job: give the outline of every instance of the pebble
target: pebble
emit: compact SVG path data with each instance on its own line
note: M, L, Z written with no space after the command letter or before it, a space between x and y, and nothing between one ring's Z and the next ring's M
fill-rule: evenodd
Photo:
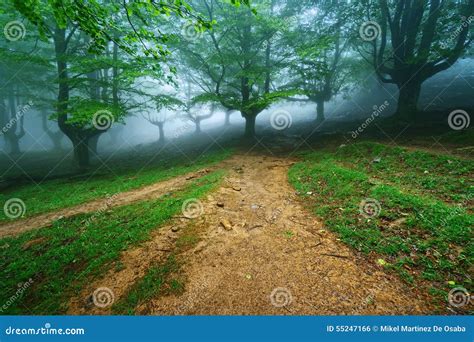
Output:
M225 219L221 219L220 223L222 227L226 230L232 230L232 224L229 220L224 218Z

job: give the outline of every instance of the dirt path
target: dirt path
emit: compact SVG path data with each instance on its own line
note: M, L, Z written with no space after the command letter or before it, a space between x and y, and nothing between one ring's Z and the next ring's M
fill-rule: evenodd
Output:
M387 275L380 267L369 263L337 239L335 235L324 229L319 221L305 209L287 180L287 172L292 160L270 157L237 155L223 163L230 171L221 187L202 201L204 212L202 216L191 221L177 220L168 226L155 231L152 240L122 255L122 270L112 270L82 291L70 304L69 314L107 314L111 308L101 309L87 303L87 297L99 287L109 287L113 292L117 301L136 280L143 276L150 263L160 260L172 247L180 232L190 226L198 227L201 239L197 246L179 257L185 262L182 271L186 280L184 294L160 296L140 306L136 312L140 314L171 315L215 315L320 314L418 314L431 312L426 300L414 289L410 289L395 277Z
M195 178L199 177L207 173L216 168L216 165L211 168L190 173L144 187L126 192L120 193L109 198L102 198L72 207L66 208L20 220L16 220L12 222L0 223L0 238L8 236L13 236L29 230L45 227L50 225L57 219L71 217L80 214L94 212L108 208L130 204L134 202L141 201L158 197L176 189L184 186Z

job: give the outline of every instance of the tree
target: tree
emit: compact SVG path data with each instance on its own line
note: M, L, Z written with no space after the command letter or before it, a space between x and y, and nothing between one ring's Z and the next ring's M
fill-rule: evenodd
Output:
M89 144L91 139L97 139L97 136L105 132L121 114L120 108L114 108L110 110L109 104L100 102L94 97L86 101L80 97L71 98L71 91L73 87L72 81L69 75L69 65L68 61L70 57L69 50L71 40L75 32L75 28L68 29L55 25L53 38L56 54L58 78L57 117L59 128L72 142L74 149L74 155L79 167L83 169L89 165L90 157L90 148ZM92 140L96 143L98 140ZM96 146L92 147L93 151Z
M354 71L354 58L349 55L351 22L350 17L350 5L343 2L324 2L320 4L316 1L306 1L300 2L288 2L286 9L288 15L295 15L295 25L287 35L288 45L293 49L294 55L288 63L289 77L293 78L288 85L289 89L297 89L300 95L304 95L309 101L316 103L316 120L318 124L325 120L325 102L329 101L344 88L348 88L348 84ZM301 99L290 99L301 101Z
M257 115L274 103L289 95L288 91L272 86L273 77L278 74L283 67L283 60L289 55L280 45L282 41L279 33L286 29L288 23L274 12L275 1L259 1L253 2L253 10L248 7L242 7L236 10L229 5L215 0L193 1L193 6L209 21L218 23L212 30L206 31L204 35L192 38L184 37L180 48L187 64L193 71L193 76L207 97L208 101L217 102L228 110L234 110L239 111L246 121L245 130L245 137L255 137L255 123ZM278 50L278 57L273 52Z
M14 8L37 27L40 34L44 39L51 39L54 45L58 84L56 112L59 129L73 142L75 159L82 170L89 165L90 142L108 129L111 123L118 120L125 114L118 104L117 78L113 77L112 103L106 97L98 98L98 69L91 68L86 78L89 80L90 94L89 99L85 100L73 93L83 80L77 80L83 73L79 72L71 77L71 65L77 56L77 51L74 43L86 40L86 49L88 53L100 53L107 49L111 41L115 44L113 54L115 58L119 49L127 53L137 65L146 70L151 69L163 75L160 64L170 54L165 45L169 38L167 34L155 29L169 15L193 19L196 26L202 29L211 25L195 15L185 1L155 2L126 2L122 3L92 0L86 3L70 0L55 2L36 0L26 2L13 0ZM113 65L113 76L117 76L118 68ZM109 77L104 73L100 82Z
M10 87L7 94L6 103L0 103L0 116L2 116L5 123L3 132L2 132L9 147L11 155L16 156L21 153L20 146L20 140L25 136L24 121L25 113L30 106L26 105L22 105L20 96L18 94L18 88Z
M438 73L449 68L460 58L471 42L470 31L471 20L467 19L474 14L474 0L455 1L429 0L410 1L406 0L380 0L376 3L365 1L360 4L362 11L368 14L366 23L361 26L360 35L370 46L370 57L366 58L372 63L378 76L383 82L396 84L399 90L397 117L405 121L412 121L415 117L418 102L423 82Z
M227 126L231 125L230 124L230 118L231 116L234 112L234 110L230 109L226 109L225 114L225 121L224 125Z
M64 136L64 134L59 130L54 130L50 127L48 123L50 114L46 110L42 110L40 113L42 126L43 131L47 134L53 144L53 148L56 152L57 151L62 149L62 140Z
M211 111L205 114L203 114L199 111L194 108L198 105L204 105L208 103L209 99L206 93L201 94L197 96L193 96L191 81L188 79L186 86L186 99L182 103L183 111L183 115L184 119L192 122L195 126L195 133L201 133L201 123L203 120L210 119L214 115L215 109L215 103L211 101Z
M173 96L169 95L157 95L154 99L156 111L153 111L151 114L149 111L145 114L143 116L148 122L155 126L159 127L159 144L164 144L165 140L164 126L166 122L173 118L169 115L168 110L178 110L183 107L183 102Z
M164 144L165 140L164 125L168 119L167 115L168 114L164 112L161 112L157 113L149 113L143 114L143 116L147 121L153 125L158 127L159 129L159 136L158 143L162 145Z
M38 40L39 37L32 34L27 37L22 37L29 27L15 20L11 13L11 7L3 3L0 8L0 25L5 28L4 34L6 39L0 41L0 86L2 90L0 94L0 133L3 137L11 155L16 156L21 155L21 139L26 136L25 121L32 117L31 113L46 104L51 90L48 81L52 73L52 69L47 56L51 51L45 48L46 44ZM24 39L20 45L18 39ZM7 13L2 13L3 9Z
M199 134L200 132L201 134L201 122L204 120L209 119L214 115L215 111L215 105L211 105L211 110L206 114L201 114L197 112L192 112L192 107L188 109L185 110L186 119L194 123L195 127L195 133Z

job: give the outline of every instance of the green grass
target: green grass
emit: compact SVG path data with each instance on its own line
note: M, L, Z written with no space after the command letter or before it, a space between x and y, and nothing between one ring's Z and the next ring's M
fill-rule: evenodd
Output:
M466 129L459 131L454 131L452 130L440 136L440 143L457 144L457 145L466 146L471 146L471 148L474 144L474 128L469 128L471 129Z
M168 179L212 165L227 158L231 155L232 151L221 151L200 156L192 165L181 160L176 160L161 167L145 169L139 172L121 171L117 175L113 174L90 177L79 179L58 179L44 182L38 185L32 184L27 184L13 189L9 189L0 193L0 203L1 209L8 199L19 198L25 203L26 209L24 217L28 217L76 205L122 192L138 188ZM0 222L10 220L5 214L3 210L0 210Z
M216 171L196 180L189 186L179 191L163 196L156 200L141 202L117 208L101 213L91 213L57 221L51 226L27 232L17 237L3 238L0 242L0 303L6 303L14 296L19 284L26 282L31 278L33 282L31 286L12 301L12 305L2 308L2 314L61 314L66 311L68 299L79 292L88 281L104 275L111 268L121 269L119 259L121 252L147 240L151 231L157 229L180 211L183 201L190 198L199 198L215 188L224 175L224 171ZM93 215L95 220L89 220Z
M474 247L472 241L472 229L474 218L468 205L472 200L472 161L391 147L373 143L361 143L336 149L304 154L303 161L296 164L289 171L289 180L316 214L323 218L326 226L337 233L343 242L366 254L374 260L381 259L386 262L385 267L396 271L408 283L424 284L440 293L449 289L448 281L470 288L471 284L469 268L474 260ZM381 212L378 216L367 218L360 214L359 207L361 201L368 198L375 199L380 203ZM312 192L318 196L306 196L306 192ZM380 162L372 163L374 158L380 158Z
M180 271L184 261L180 260L180 254L195 246L200 240L198 227L191 222L186 227L179 231L179 236L173 248L169 253L165 261L161 263L154 263L147 271L145 275L129 288L125 294L116 302L112 308L113 314L125 314L132 315L136 313L136 309L139 305L157 297L169 294L179 295L185 290L185 283Z
M465 205L472 201L474 194L474 165L473 161L450 156L433 154L422 151L410 151L403 148L387 146L382 144L367 142L349 145L338 149L333 153L322 152L313 154L311 158L315 160L330 159L349 168L360 171L371 177L372 181L383 180L396 186L411 190L420 190L420 193L434 196L440 199Z
M179 265L174 254L171 254L161 266L160 264L151 266L147 271L146 275L133 285L126 295L113 305L113 312L116 314L135 314L135 308L142 303L147 301L166 291L166 293L181 293L184 288L184 286L181 281L170 277L179 270Z

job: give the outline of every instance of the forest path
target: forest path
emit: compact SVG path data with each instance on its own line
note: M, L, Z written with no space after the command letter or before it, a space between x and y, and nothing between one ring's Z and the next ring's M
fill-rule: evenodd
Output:
M112 208L159 197L167 193L183 187L187 184L189 184L195 179L219 167L214 165L208 168L189 173L140 188L124 192L118 193L108 198L102 198L74 206L30 217L25 219L17 220L10 222L0 223L0 238L8 236L14 236L27 231L48 226L58 219L71 217L80 214L102 211Z
M143 276L150 264L162 262L172 249L181 232L191 228L200 236L200 243L177 256L183 263L180 274L185 280L185 291L180 294L162 294L141 304L135 310L137 314L172 315L256 315L291 314L295 315L320 314L418 314L431 312L428 302L396 277L386 274L380 266L371 264L337 239L335 235L323 228L319 220L306 210L287 179L287 170L295 161L285 158L250 155L236 155L223 163L229 171L221 187L202 201L204 213L194 220L176 219L170 224L155 231L150 241L121 255L121 270L112 269L99 280L91 284L77 297L70 302L68 314L109 314L110 310L87 305L86 298L98 288L107 287L113 291L116 301L121 299L135 282Z

